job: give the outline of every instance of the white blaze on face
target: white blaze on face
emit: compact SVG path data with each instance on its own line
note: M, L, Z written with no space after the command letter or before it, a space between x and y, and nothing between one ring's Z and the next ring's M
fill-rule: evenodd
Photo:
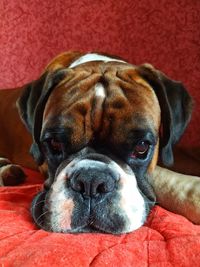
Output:
M87 54L83 56L82 56L73 62L69 67L69 68L73 68L84 63L95 61L111 62L112 61L125 63L125 61L121 60L120 60L106 56L95 54L97 53L90 53L92 54Z
M103 110L102 106L105 100L106 96L106 92L104 87L101 83L97 83L95 86L94 95L95 103L94 108L92 112L92 116L91 121L92 119L93 129L95 129L97 131L100 125L102 116Z
M97 83L95 86L95 95L96 97L101 99L105 99L106 95L105 89L101 83Z
M71 221L72 213L74 208L74 204L72 199L68 197L67 193L65 189L66 177L64 170L58 175L57 180L53 185L50 199L53 200L50 202L51 222L51 230L55 232L59 232L62 230L71 230Z

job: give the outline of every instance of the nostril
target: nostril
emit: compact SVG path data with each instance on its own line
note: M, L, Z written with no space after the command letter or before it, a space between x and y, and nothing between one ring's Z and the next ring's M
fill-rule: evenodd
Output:
M102 183L98 185L96 189L96 193L106 193L107 192L105 183Z
M84 193L85 189L84 183L81 181L75 181L77 182L72 181L71 184L72 189L75 191L82 193Z
M84 183L81 181L79 181L75 186L75 188L74 189L79 192L82 193L84 192Z
M110 180L109 182L107 181L102 181L94 182L92 185L92 193L93 195L104 194L110 192L114 190L115 184L114 180Z

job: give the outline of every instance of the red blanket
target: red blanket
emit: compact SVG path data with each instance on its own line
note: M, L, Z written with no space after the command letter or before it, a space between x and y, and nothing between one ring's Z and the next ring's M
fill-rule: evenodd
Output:
M152 211L145 225L133 233L114 236L109 234L66 234L50 233L39 229L33 224L30 212L30 204L33 197L40 189L42 184L42 178L38 173L27 170L28 178L26 182L22 186L12 187L0 187L0 266L18 266L22 267L39 266L75 266L79 267L94 266L102 267L106 266L125 267L164 266L192 266L200 266L200 227L193 224L183 217L169 212L156 205Z

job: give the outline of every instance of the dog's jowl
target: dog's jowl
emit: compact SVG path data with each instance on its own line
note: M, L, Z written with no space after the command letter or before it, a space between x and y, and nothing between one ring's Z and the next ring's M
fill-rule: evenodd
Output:
M43 190L33 199L31 211L34 221L40 227L48 231L73 233L80 232L90 232L123 233L132 231L143 225L155 201L155 195L148 181L148 177L154 171L159 155L164 165L171 165L173 161L172 147L179 139L186 127L191 115L191 98L181 83L173 81L149 64L137 66L128 63L123 60L94 53L86 54L75 52L68 52L60 55L49 64L39 79L27 85L23 89L5 90L0 91L0 120L3 127L1 131L0 148L1 155L10 160L20 172L19 164L28 167L35 167L28 150L37 164L46 177ZM3 102L5 94L8 94L10 110L8 115L14 120L12 128L6 123L8 119L4 115L5 104ZM10 168L14 166L7 160L2 160L2 168L7 169L12 177L23 177L23 172L15 175ZM1 183L6 185L6 176L2 170ZM17 108L13 103L17 101Z

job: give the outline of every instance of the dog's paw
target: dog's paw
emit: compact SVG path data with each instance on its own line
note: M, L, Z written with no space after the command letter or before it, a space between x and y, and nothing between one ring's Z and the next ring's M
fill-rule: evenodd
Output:
M24 182L26 176L24 172L20 166L19 165L11 164L11 163L8 159L2 158L0 158L0 186L14 186Z

